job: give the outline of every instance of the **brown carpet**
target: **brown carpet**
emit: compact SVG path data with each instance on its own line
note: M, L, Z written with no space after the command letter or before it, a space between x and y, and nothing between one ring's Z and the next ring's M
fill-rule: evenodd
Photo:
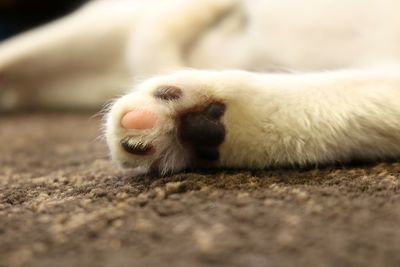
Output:
M108 160L107 151L102 141L98 141L100 120L84 115L52 114L2 116L0 122L0 266L109 266L113 267L138 266L384 266L400 266L400 163L391 163L305 171L288 170L262 171L221 171L213 173L185 173L158 179L150 177L132 177L120 171Z

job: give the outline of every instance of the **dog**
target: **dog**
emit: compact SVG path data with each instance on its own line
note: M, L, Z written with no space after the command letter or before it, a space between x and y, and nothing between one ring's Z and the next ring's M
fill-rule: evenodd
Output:
M189 168L242 168L259 169L271 167L319 165L356 160L382 160L398 158L400 154L400 77L400 2L393 0L350 1L228 0L185 0L115 1L99 0L90 3L73 14L44 27L24 34L0 45L0 106L2 110L39 108L74 109L94 109L113 98L106 115L105 136L113 159L123 167L134 168L141 173L154 172L160 174L174 173Z

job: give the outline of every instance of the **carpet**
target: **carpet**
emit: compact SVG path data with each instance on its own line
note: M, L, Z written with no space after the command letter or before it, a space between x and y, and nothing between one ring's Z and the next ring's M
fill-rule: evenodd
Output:
M101 119L85 114L34 113L0 116L0 267L37 266L110 266L114 267L135 266L386 266L400 266L400 162L395 162L305 170L225 170L181 173L166 177L134 177L120 170L109 160L108 153L100 134Z

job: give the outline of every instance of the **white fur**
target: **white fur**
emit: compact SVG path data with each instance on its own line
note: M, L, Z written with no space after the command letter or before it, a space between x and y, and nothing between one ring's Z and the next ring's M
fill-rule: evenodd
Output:
M113 158L124 165L148 170L153 160L161 160L160 173L179 171L188 165L188 152L176 137L176 124L170 117L183 109L198 105L208 99L218 99L227 104L227 110L222 119L227 129L227 136L220 148L219 166L259 168L284 165L322 164L353 159L373 159L399 157L400 146L399 101L400 53L400 2L396 0L346 1L320 0L297 1L287 0L166 0L136 1L129 0L109 1L102 0L91 3L72 15L42 28L17 37L0 45L0 108L9 110L26 107L94 108L131 87L132 91L116 101L107 117L106 136ZM120 119L125 112L136 107L148 107L159 114L159 122L155 129L142 131L125 130L120 127ZM261 72L286 70L315 71L308 74L260 74L241 71L181 71L174 74L156 77L130 87L132 79L140 80L157 74L166 73L187 67L211 69L243 69ZM154 156L139 157L127 154L120 147L120 139L131 135L132 142L155 143L157 150ZM150 95L157 85L174 84L184 89L184 99L168 104L159 102Z
M116 1L98 0L90 3L71 15L53 23L0 44L0 109L15 109L27 107L62 108L97 108L111 98L123 93L133 80L140 80L159 73L188 67L196 68L217 69L235 68L258 71L279 71L283 70L310 71L343 68L357 68L367 66L383 66L400 64L400 17L398 13L400 2L396 0L354 0L350 1L312 0L295 1L289 0L141 0L120 0Z
M183 61L185 47L204 32L222 16L232 8L234 2L230 0L148 0L144 1L124 0L113 1L99 0L90 3L71 15L45 26L22 35L0 44L0 99L9 98L9 90L14 92L13 100L0 101L0 109L10 110L29 107L72 109L92 109L100 107L108 100L124 92L134 79L139 79L165 71L179 69L187 63Z
M116 102L108 115L107 132L107 140L113 156L115 160L128 163L133 167L142 166L150 166L152 162L161 159L163 163L160 168L161 173L178 171L187 166L189 153L179 143L174 117L178 113L212 99L222 101L228 107L222 119L227 131L226 139L220 148L221 156L216 166L223 167L260 168L291 165L302 166L310 164L326 164L338 162L346 162L353 159L370 160L394 158L400 156L400 106L398 102L400 95L400 69L385 69L387 70L343 71L303 74L259 74L241 71L202 71L188 70L178 72L172 75L156 77L147 81ZM151 110L159 114L160 120L155 129L145 130L124 130L119 123L126 111L139 107ZM120 140L127 136L132 136L132 142L150 144L154 144L157 152L154 156L134 156L120 149ZM155 89L163 85L173 85L184 89L184 96L182 100L171 102L160 101L152 96Z

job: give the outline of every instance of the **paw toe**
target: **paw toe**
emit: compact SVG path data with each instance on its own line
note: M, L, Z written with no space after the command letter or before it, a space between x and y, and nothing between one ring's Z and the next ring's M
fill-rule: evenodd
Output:
M158 87L154 94L155 97L164 100L175 100L180 99L183 93L182 91L179 87L173 86L161 86L159 87Z
M136 144L131 142L130 139L131 138L126 138L121 141L121 145L123 149L127 152L131 154L142 156L146 155L150 155L154 153L155 151L153 147L151 145L138 143Z
M207 116L214 119L219 119L224 113L226 108L224 104L216 102L211 104L206 108L205 112L206 116Z
M157 115L152 112L147 110L138 109L127 112L122 118L121 123L121 124L123 128L128 129L135 129L139 130L150 129L154 127L156 123L157 119Z

